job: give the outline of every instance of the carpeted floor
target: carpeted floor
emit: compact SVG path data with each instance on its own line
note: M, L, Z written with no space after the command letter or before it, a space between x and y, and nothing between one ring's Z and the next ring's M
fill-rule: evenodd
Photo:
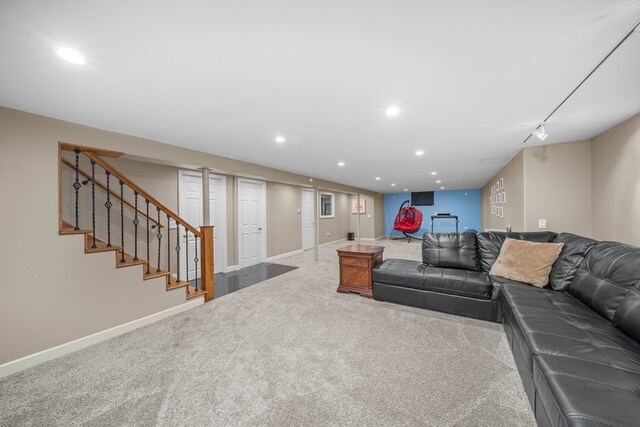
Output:
M215 300L200 307L0 380L0 425L62 425L261 426L350 425L395 426L531 426L535 423L501 325L366 299L357 295L336 293L338 273L336 250L346 242L321 247L320 261L313 261L312 251L278 261L298 269ZM420 242L380 241L386 247L385 258L396 257L419 259Z

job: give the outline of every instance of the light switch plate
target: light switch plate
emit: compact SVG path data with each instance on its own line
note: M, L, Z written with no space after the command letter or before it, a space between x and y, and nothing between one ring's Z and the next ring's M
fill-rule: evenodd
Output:
M539 226L538 224L539 229L546 229L547 227L547 220L545 219L540 219L538 220L539 224Z

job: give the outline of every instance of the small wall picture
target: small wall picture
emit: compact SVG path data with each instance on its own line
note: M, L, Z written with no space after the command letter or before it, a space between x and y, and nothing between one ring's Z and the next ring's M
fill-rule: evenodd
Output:
M503 194L499 193L497 195L497 203L500 204L502 203L502 195Z
M499 190L502 190L504 187L504 182L503 178L500 178L499 183Z
M505 204L506 204L506 192L502 192L502 203Z
M503 207L499 207L499 215L500 217L504 217L504 209Z
M355 200L352 200L352 214L365 214L366 212L366 200L360 200L360 204L358 207L358 203L357 199L353 199Z

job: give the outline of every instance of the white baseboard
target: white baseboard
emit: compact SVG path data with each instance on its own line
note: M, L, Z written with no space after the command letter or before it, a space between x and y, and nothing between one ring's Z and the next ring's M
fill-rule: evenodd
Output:
M364 241L376 241L381 240L385 238L385 236L378 236L380 237L370 238L362 238L359 240Z
M238 265L234 265L232 266L228 266L222 271L226 273L227 273L239 270L240 268L240 266Z
M319 246L323 246L333 244L339 242L348 240L345 238L341 238L343 239L340 239L329 242L324 243L319 245Z
M5 363L0 366L0 378L1 378L45 362L98 343L105 340L153 323L173 315L177 314L204 304L204 297L200 297L179 305L112 328L89 335L30 355Z
M277 260L283 258L299 254L302 254L304 251L301 249L286 253L285 253L266 258L265 262L272 262Z

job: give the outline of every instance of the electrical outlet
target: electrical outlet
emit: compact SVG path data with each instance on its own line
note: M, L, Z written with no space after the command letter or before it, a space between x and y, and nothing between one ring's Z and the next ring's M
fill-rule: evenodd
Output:
M538 222L539 223L538 226L539 229L546 229L547 227L547 220L545 219L539 219Z

